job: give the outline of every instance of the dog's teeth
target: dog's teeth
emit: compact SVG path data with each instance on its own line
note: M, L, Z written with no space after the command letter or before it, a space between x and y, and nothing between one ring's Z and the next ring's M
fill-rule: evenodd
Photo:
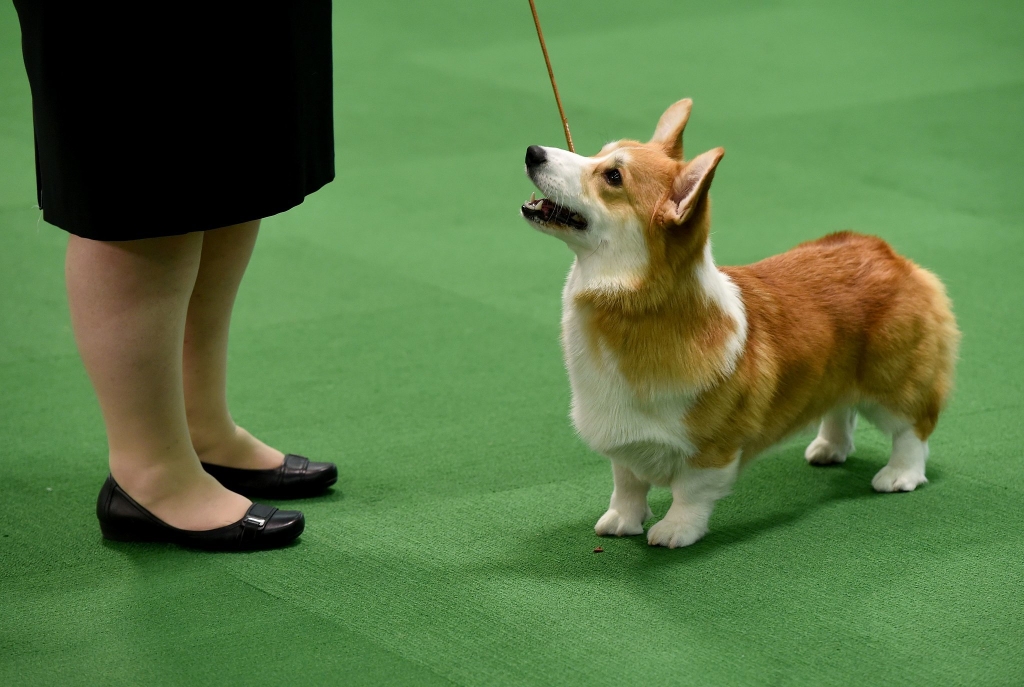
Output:
M535 192L531 192L530 202L531 204L535 202L536 198L535 197Z

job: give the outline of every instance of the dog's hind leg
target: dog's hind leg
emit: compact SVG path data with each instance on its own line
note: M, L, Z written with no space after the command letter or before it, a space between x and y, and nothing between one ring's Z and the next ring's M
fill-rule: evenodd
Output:
M643 522L653 515L646 500L651 485L637 477L629 468L612 460L614 487L608 510L599 520L595 526L595 530L598 535L629 536L643 533Z
M881 492L913 491L917 486L927 481L925 474L925 465L928 455L928 443L917 437L912 427L908 427L893 436L893 450L888 464L880 470L872 480L872 485L875 490Z
M857 415L855 407L841 406L828 412L822 419L817 438L812 441L805 451L805 458L811 465L826 465L843 463L854 449L853 438Z
M892 437L892 450L888 464L879 471L872 480L872 486L877 492L888 492L912 491L919 485L928 481L925 475L925 465L929 452L927 439L921 439L912 423L883 407L875 405L861 408L861 412L882 431Z

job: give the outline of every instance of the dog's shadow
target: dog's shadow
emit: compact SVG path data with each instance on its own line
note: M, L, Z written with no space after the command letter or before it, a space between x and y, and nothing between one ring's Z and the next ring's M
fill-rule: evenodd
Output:
M893 497L873 491L871 479L889 457L880 451L868 449L848 458L844 464L824 467L809 467L800 455L788 450L765 460L771 462L760 467L746 484L742 478L733 495L720 503L718 515L712 517L710 532L699 542L681 549L669 549L647 545L646 532L670 506L672 496L666 491L652 492L651 506L656 515L645 523L645 534L621 538L595 536L593 526L600 513L596 511L584 518L546 528L522 540L509 554L473 568L499 576L523 576L534 579L639 578L670 566L692 566L741 543L762 538L771 531L791 525L830 505L851 500ZM941 472L930 467L929 477L931 484L941 481ZM593 551L600 546L604 553Z

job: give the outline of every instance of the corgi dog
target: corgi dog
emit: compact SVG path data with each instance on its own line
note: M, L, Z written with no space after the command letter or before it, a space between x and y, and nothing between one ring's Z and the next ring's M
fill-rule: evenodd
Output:
M804 454L811 465L842 463L853 450L853 433L858 412L892 438L892 456L871 482L878 492L911 491L924 482L929 439L952 386L959 334L945 288L935 275L896 253L883 239L849 232L834 233L751 265L719 268L713 260L709 240L711 216L709 189L725 150L719 147L685 161L681 139L693 104L686 98L664 111L649 142L626 140L610 143L590 158L551 147L529 146L526 155L526 174L545 197L523 203L520 213L535 229L564 241L576 255L563 291L562 344L572 392L571 420L586 444L611 460L614 485L608 509L595 524L597 535L639 535L652 513L646 501L651 484L670 487L674 499L665 517L648 529L648 544L673 548L690 545L704 537L715 502L728 494L742 466L789 434L820 420L820 430Z

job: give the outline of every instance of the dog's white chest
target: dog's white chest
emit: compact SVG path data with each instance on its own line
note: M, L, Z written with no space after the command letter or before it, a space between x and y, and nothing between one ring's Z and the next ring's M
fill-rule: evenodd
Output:
M572 419L579 434L593 450L626 464L654 483L664 483L694 451L683 421L694 397L684 391L666 392L650 398L640 398L622 374L614 354L606 348L589 340L584 330L581 316L571 303L566 303L562 325L562 343L572 391Z

